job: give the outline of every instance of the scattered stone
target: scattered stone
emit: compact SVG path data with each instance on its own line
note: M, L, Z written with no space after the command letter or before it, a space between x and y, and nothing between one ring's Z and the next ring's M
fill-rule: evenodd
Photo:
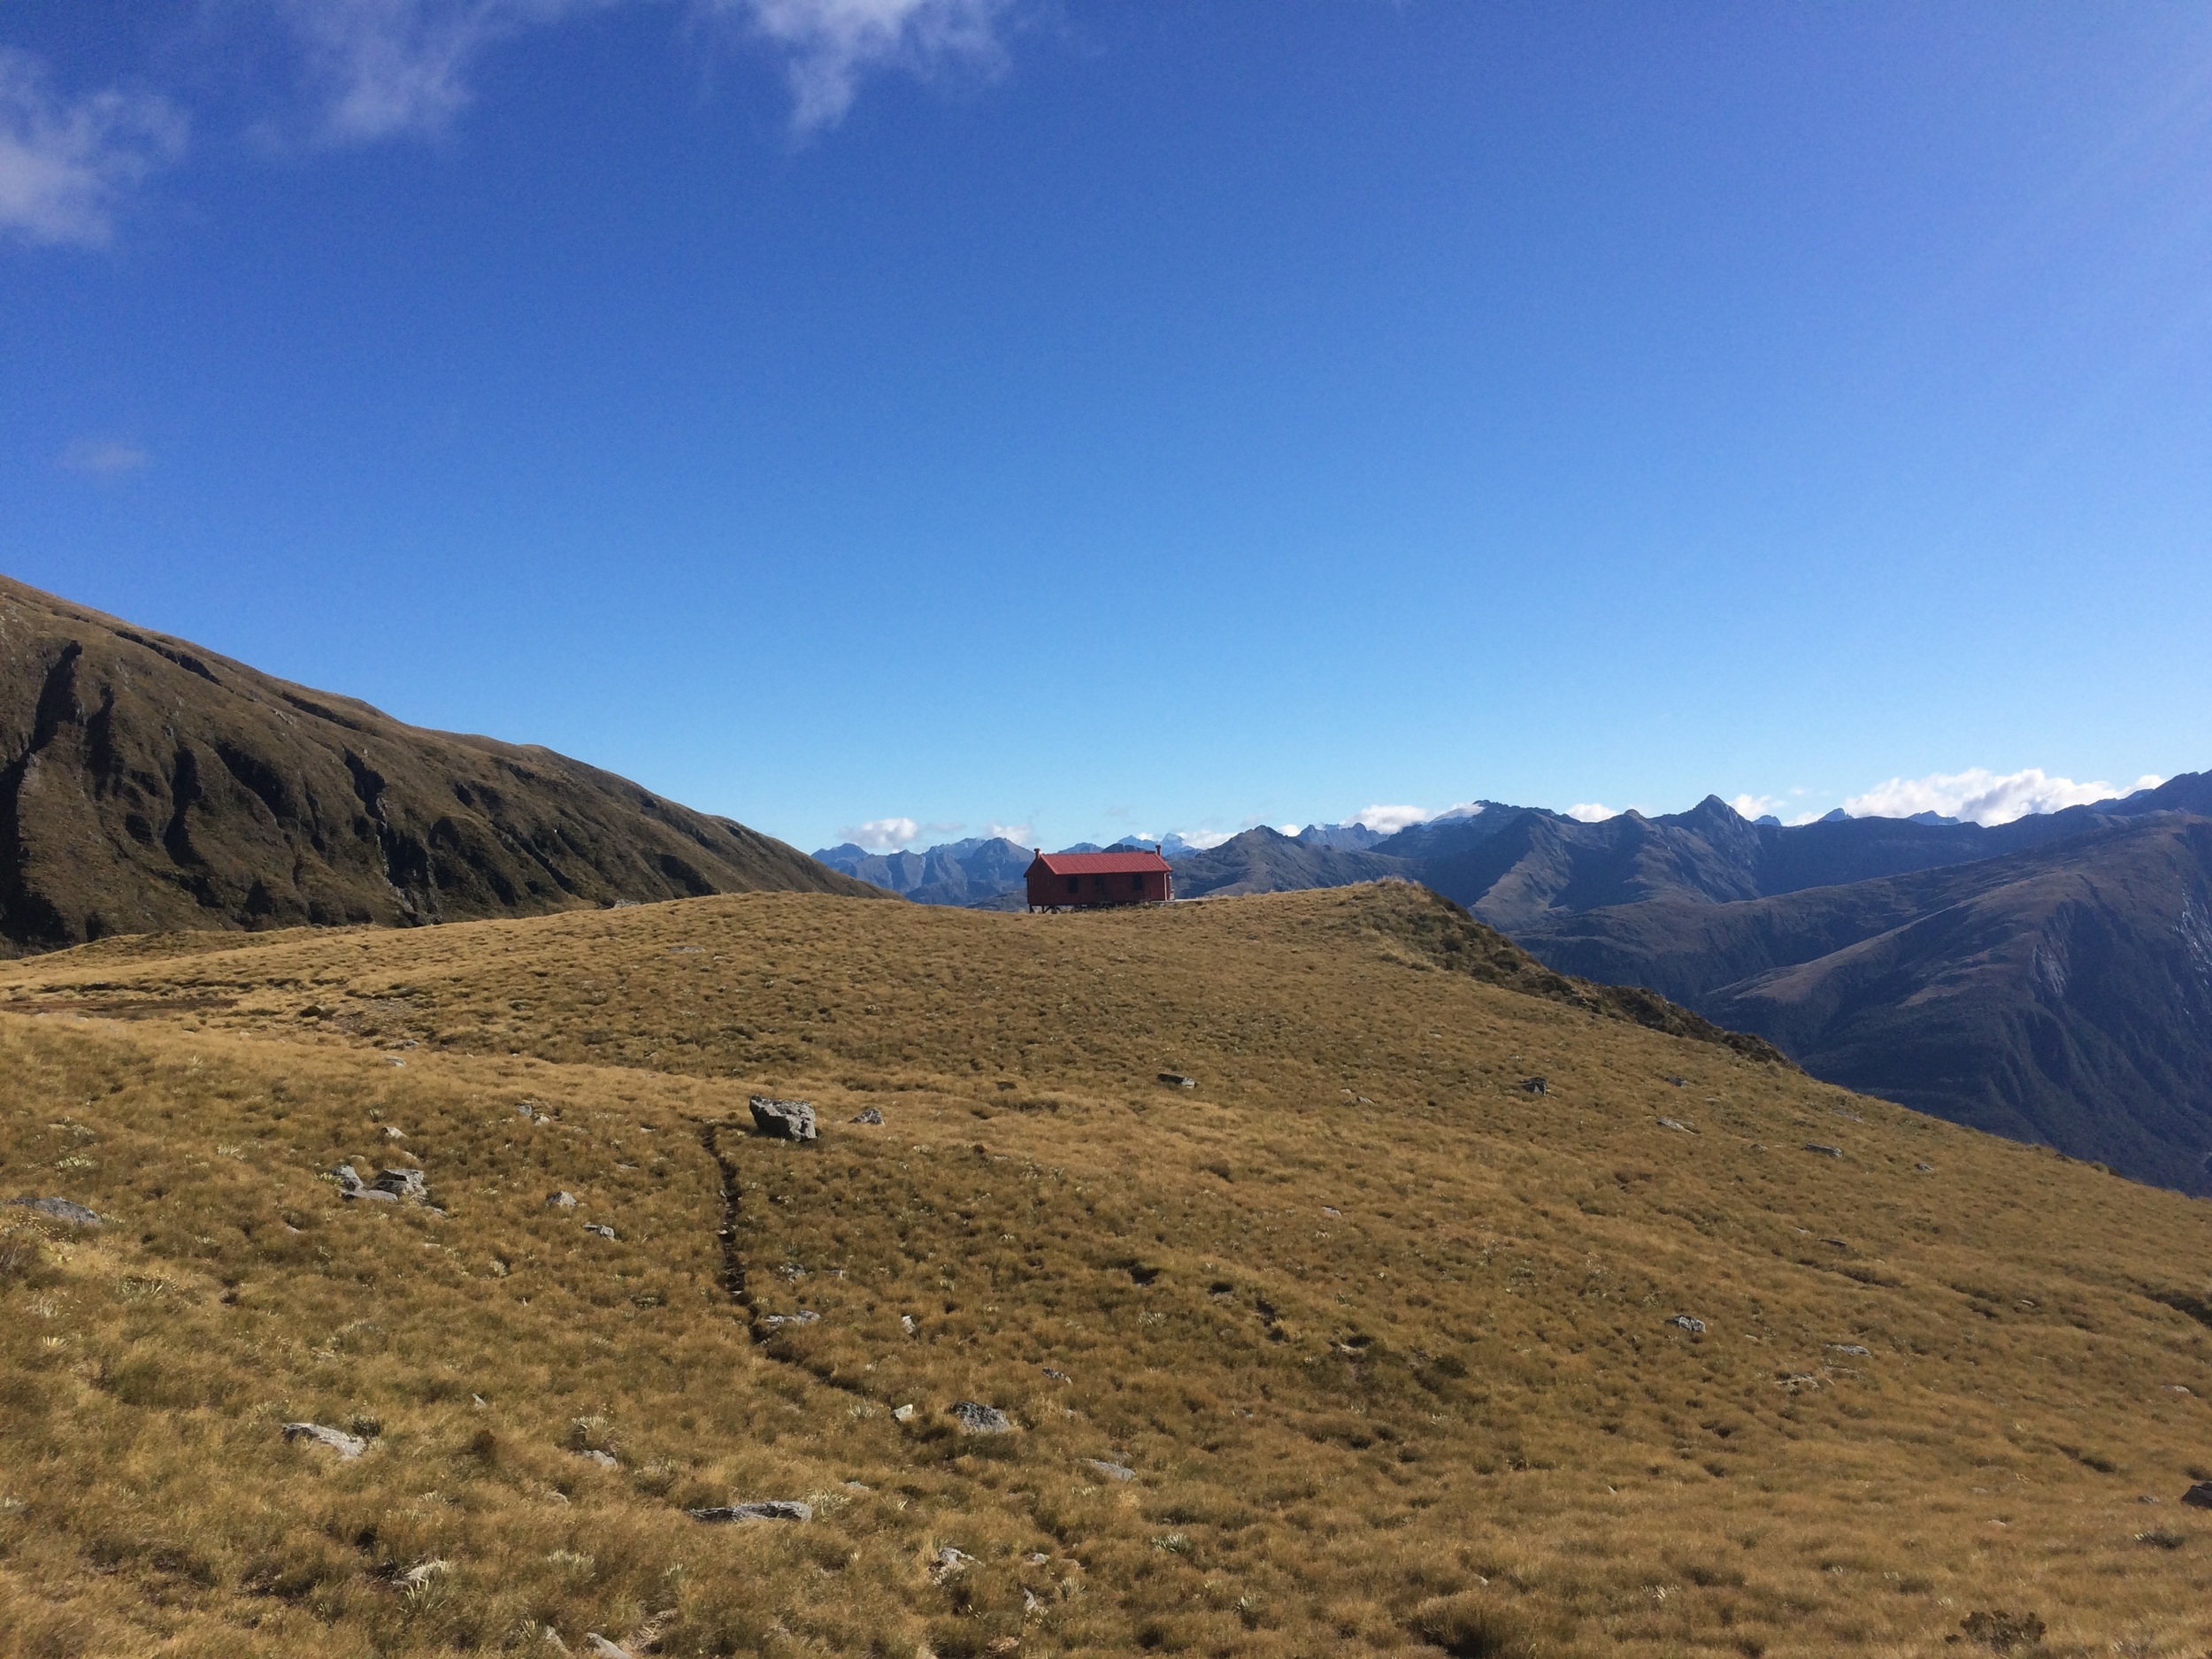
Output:
M542 1636L544 1642L557 1651L565 1654L569 1651L567 1646L554 1627L548 1625L542 1628Z
M894 1409L892 1413L895 1421L902 1424L912 1421L917 1414L916 1407L910 1403L901 1405Z
M1915 1169L1916 1172L1932 1172L1933 1166L1924 1162L1916 1163Z
M772 1331L787 1325L805 1325L818 1322L821 1317L816 1310L802 1310L791 1314L766 1316L761 1323Z
M282 1425L282 1433L287 1440L309 1440L334 1450L342 1458L349 1460L359 1457L366 1450L367 1441L362 1438L326 1426L307 1422L293 1422Z
M1041 1368L1043 1375L1049 1380L1064 1384L1072 1382L1070 1374L1050 1366L1045 1366Z
M766 1137L800 1142L810 1142L818 1139L815 1110L810 1102L774 1099L755 1094L748 1102L757 1130Z
M1030 1565L1043 1565L1048 1563L1050 1557L1043 1552L1033 1552L1025 1558Z
M1669 1076L1662 1079L1670 1085L1678 1087L1686 1087L1687 1079L1680 1076Z
M388 1125L382 1127L382 1137L388 1141L403 1141L408 1138L404 1133L396 1126Z
M333 1169L342 1199L385 1202L426 1202L427 1196L425 1173L419 1170L389 1168L380 1171L373 1182L365 1183L350 1164L343 1164Z
M104 1218L88 1207L60 1197L25 1195L4 1202L8 1207L22 1207L53 1219L81 1226L97 1226L104 1225Z
M2193 1391L2183 1385L2167 1385L2164 1391L2178 1395L2193 1397Z
M1194 1088L1197 1086L1195 1079L1183 1074L1164 1071L1158 1075L1158 1080L1164 1085L1183 1088Z
M879 1109L872 1106L865 1109L849 1120L853 1125L882 1125L885 1120Z
M1680 1328L1692 1334L1702 1334L1707 1328L1704 1321L1686 1314L1678 1314L1667 1320L1668 1325Z
M1078 1463L1107 1479L1118 1482L1126 1482L1133 1479L1135 1472L1132 1468L1108 1461L1091 1458L1079 1458Z
M1840 1159L1843 1155L1839 1148L1810 1142L1805 1144L1804 1149L1817 1155L1833 1158Z
M966 1434L997 1434L1013 1432L1014 1425L1005 1413L996 1408L979 1402L964 1400L954 1403L948 1410Z
M564 1190L549 1194L545 1202L546 1207L567 1210L572 1210L577 1207L578 1201L572 1194Z
M1820 1241L1832 1248L1842 1249L1847 1249L1850 1248L1847 1241L1840 1238L1828 1237L1824 1237Z
M611 1240L618 1240L618 1234L614 1228L604 1224L585 1224L584 1230L588 1233Z
M812 1507L806 1502L789 1500L772 1500L741 1502L731 1505L690 1509L686 1512L695 1520L712 1524L764 1521L781 1521L810 1522L814 1514Z
M598 1632L587 1632L585 1638L589 1652L598 1659L634 1659L630 1650Z
M1342 1212L1338 1209L1332 1206L1325 1205L1321 1207L1324 1214L1331 1217L1340 1218Z
M1686 1123L1666 1118L1662 1118L1657 1120L1660 1126L1674 1131L1696 1135L1697 1131Z
M1547 1079L1540 1076L1525 1078L1521 1080L1519 1087L1525 1092L1534 1094L1545 1094L1548 1093Z
M577 1455L603 1467L611 1469L618 1466L618 1460L612 1455L602 1449L580 1449Z
M841 1483L845 1489L859 1493L868 1493L874 1490L865 1484L856 1479L849 1479Z
M2212 1509L2212 1482L2197 1482L2185 1491L2180 1501L2185 1506Z
M1870 1356L1871 1351L1863 1345L1831 1343L1826 1345L1829 1350L1849 1356Z
M912 1316L902 1314L901 1317L901 1324L903 1333L910 1337L917 1334L918 1327Z
M2032 1612L2012 1612L1994 1610L1979 1610L1970 1613L1962 1623L1962 1630L1969 1640L1979 1642L2002 1655L2021 1647L2032 1647L2040 1643L2047 1631L2043 1621Z
M975 1558L955 1548L948 1546L940 1548L935 1555L932 1571L933 1577L940 1580L974 1563Z

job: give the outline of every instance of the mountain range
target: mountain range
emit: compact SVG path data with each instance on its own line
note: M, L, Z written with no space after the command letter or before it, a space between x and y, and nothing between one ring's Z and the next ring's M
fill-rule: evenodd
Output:
M1819 1078L2195 1194L2212 1188L2212 774L2194 773L2124 797L1987 827L1941 818L1828 818L1798 827L1747 820L1715 796L1680 814L1584 822L1552 811L1491 802L1383 837L1356 826L1314 826L1293 837L1263 826L1174 860L1178 897L1210 898L1402 879L1425 884L1508 934L1553 970L1600 982L1647 987L1724 1026L1767 1038ZM993 894L979 870L960 902L1018 906L1018 895Z
M12 954L75 945L106 934L347 923L415 924L762 889L879 894L740 823L697 812L549 749L411 727L358 701L285 682L189 642L147 631L0 578L0 949Z

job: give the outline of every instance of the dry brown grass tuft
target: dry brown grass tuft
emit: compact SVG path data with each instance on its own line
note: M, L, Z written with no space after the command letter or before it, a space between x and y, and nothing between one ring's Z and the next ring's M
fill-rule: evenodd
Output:
M2047 1653L2197 1654L2208 1641L2206 1520L2175 1502L2207 1450L2202 1206L1826 1087L1786 1069L1493 984L1451 965L1417 890L1381 887L1055 918L764 895L418 932L280 934L218 950L122 941L8 969L0 1017L0 1189L73 1197L111 1218L97 1230L0 1209L0 1655L142 1652L334 1655L581 1649L590 1631L663 1654L1327 1653L1934 1654L2032 1616ZM818 1146L766 1142L743 1128L752 1091L812 1098L826 1125ZM420 1167L435 1209L342 1199L330 1168ZM808 1502L811 1522L701 1525L684 1511L760 1498ZM302 1419L364 1436L357 1460L280 1433ZM966 1433L949 1408L968 1399L1002 1409L1013 1432Z

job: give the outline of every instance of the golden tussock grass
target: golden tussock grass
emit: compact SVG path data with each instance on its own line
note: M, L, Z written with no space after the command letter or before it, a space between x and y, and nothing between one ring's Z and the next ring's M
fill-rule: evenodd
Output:
M753 895L429 930L113 941L7 968L0 1001L0 1189L74 1198L110 1218L97 1230L0 1210L0 1654L354 1654L583 1650L588 1632L660 1653L1788 1654L2032 1649L1988 1613L2033 1615L2046 1653L2201 1654L2212 1524L2177 1501L2208 1461L2204 1207L1818 1084L1787 1069L1482 981L1480 939L1419 889L1389 886L1080 917L986 916L823 897ZM435 1209L343 1201L329 1169L421 1167ZM820 1144L771 1143L744 1126L754 1091L813 1100ZM775 1497L810 1502L811 1522L703 1525L686 1509ZM302 1419L363 1435L357 1460L280 1434ZM1014 1432L964 1434L947 1409L966 1399L1002 1409Z

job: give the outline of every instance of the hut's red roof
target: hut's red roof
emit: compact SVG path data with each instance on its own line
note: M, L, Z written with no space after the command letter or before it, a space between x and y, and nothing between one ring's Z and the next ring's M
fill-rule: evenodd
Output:
M1048 872L1059 876L1159 872L1171 871L1169 863L1157 852L1121 850L1094 853L1039 854L1036 861Z

